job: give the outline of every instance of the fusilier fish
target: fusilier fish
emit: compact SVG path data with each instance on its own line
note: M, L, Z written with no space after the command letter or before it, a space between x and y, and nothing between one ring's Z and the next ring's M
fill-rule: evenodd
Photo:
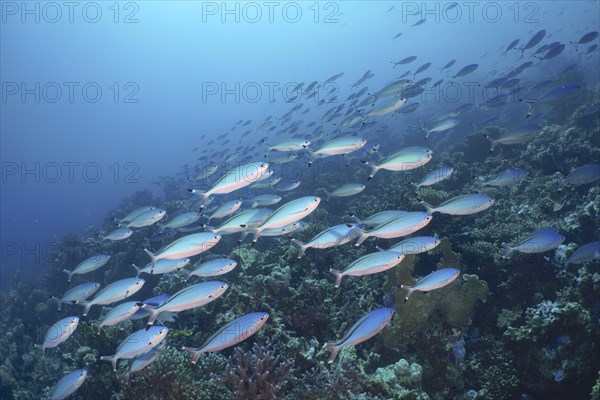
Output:
M589 261L596 260L600 259L600 241L596 241L594 242L588 243L578 248L565 263L565 267L567 267L571 264L581 264Z
M158 326L147 329L141 329L128 336L118 347L115 354L112 356L102 356L101 360L110 362L114 371L117 372L117 362L121 359L131 359L141 355L147 353L160 344L166 337L169 329L163 326Z
M221 240L221 235L211 232L202 232L185 236L176 240L164 248L157 254L153 253L146 249L143 250L151 257L152 269L160 259L180 259L197 255L208 250L217 244Z
M290 234L295 232L304 230L308 227L308 223L301 221L297 221L279 228L266 229L261 232L261 236L278 236Z
M89 301L82 301L80 304L84 307L83 314L84 318L88 313L92 305L108 305L122 300L134 294L141 289L145 282L142 278L126 278L112 283L97 293L93 299Z
M209 277L221 275L227 273L231 271L237 266L237 262L229 258L216 258L218 259L213 259L196 266L194 270L190 272L185 270L182 271L186 277L187 282L192 276L205 277Z
M201 348L186 347L182 347L182 349L192 354L192 364L196 364L199 357L202 353L213 352L219 351L232 346L245 340L258 331L268 320L269 314L264 312L254 312L237 318L226 324L219 329L207 339Z
M404 240L394 245L386 250L376 247L381 251L386 251L395 252L406 255L417 254L423 253L433 249L438 246L441 242L441 240L435 237L429 236L416 236Z
M353 216L354 219L360 224L365 226L374 227L383 224L383 223L407 213L406 211L394 210L386 210L388 211L383 211L372 215L368 217L363 219L359 219Z
M450 177L454 170L453 168L448 166L444 166L433 171L428 174L419 182L414 184L417 189L424 186L430 186L440 182Z
M149 226L154 224L162 219L166 214L166 210L158 208L154 208L143 213L137 216L132 220L125 225L126 228L139 228Z
M201 197L202 199L201 210L203 209L209 197L214 194L227 194L256 182L267 170L269 168L269 164L265 162L259 162L255 163L251 163L240 166L229 171L218 180L211 189L205 192L195 189L189 189L189 191Z
M363 184L355 183L351 183L349 184L345 184L331 192L330 195L332 197L346 197L354 195L360 193L367 187Z
M274 151L272 150L283 152L297 151L305 149L312 143L308 140L302 139L289 139L286 140L271 146L271 145L267 144L265 140L263 140L263 144L264 142L270 150L265 153L265 157L269 156L269 151Z
M295 239L291 239L292 243L299 247L298 259L302 257L305 251L309 248L323 249L341 245L347 243L355 238L358 234L354 228L361 228L361 224L341 224L326 229L318 234L309 241L305 243Z
M348 329L344 335L338 342L330 343L325 343L324 347L331 351L329 363L333 362L340 350L345 347L353 346L365 341L374 336L384 328L390 321L394 312L393 308L383 307L370 312L357 321L353 326Z
M174 312L178 312L205 305L219 297L227 290L228 284L218 281L208 281L186 287L173 295L163 304L159 307L155 308L147 304L140 303L141 307L145 310L149 312L150 316L146 326L152 326L159 314L166 311Z
M600 164L587 164L574 170L565 178L564 182L567 183L578 186L592 183L600 179Z
M41 348L43 355L46 348L52 348L56 347L60 344L67 340L74 332L77 328L79 323L79 318L76 316L69 316L58 321L52 325L46 333L44 341L42 345L36 345L36 347Z
M71 282L72 276L76 274L85 274L93 271L105 265L109 260L111 256L105 254L101 254L96 256L90 257L79 264L72 270L63 269L63 273L64 272L68 274L68 282Z
M165 342L163 340L159 345L154 347L153 349L148 352L134 358L130 360L128 368L126 372L118 376L119 379L123 379L126 384L129 380L130 375L143 369L149 365L157 359L161 355L163 350L165 346Z
M427 213L432 214L436 212L439 212L443 214L456 215L468 215L484 211L493 205L495 201L486 195L480 194L466 194L468 195L463 195L452 198L442 203L438 206L434 207L424 201L419 202L426 208Z
M256 197L252 199L252 204L250 208L260 207L265 206L274 205L278 203L282 200L282 197L278 195L274 194L265 194L257 196Z
M545 228L541 228L534 232L528 235L515 245L511 246L505 243L502 244L505 251L504 258L509 258L512 253L516 251L529 254L545 252L556 248L564 241L565 237L558 232L555 228L549 227Z
M528 125L519 129L513 130L507 133L496 139L491 138L487 135L483 135L491 141L491 145L490 152L493 152L496 146L500 144L503 145L511 145L524 143L529 141L536 137L541 131L541 127L534 125Z
M207 230L219 234L231 234L244 231L248 228L256 227L262 224L274 211L270 209L263 208L259 209L252 209L240 212L229 219L218 227L210 227L206 226Z
M240 208L242 204L242 200L231 200L221 205L209 216L208 221L214 219L218 219L226 217L234 213Z
M519 183L527 176L528 172L523 169L512 169L501 172L497 175L489 180L481 182L481 186L489 186L496 187L507 186Z
M360 137L346 136L342 137L336 138L327 143L317 150L314 151L308 148L306 149L311 154L311 158L309 162L309 167L313 161L319 158L336 155L343 155L351 153L360 149L366 145L367 141Z
M128 302L122 303L112 308L109 312L98 325L98 329L97 334L100 335L102 327L107 326L112 326L117 324L128 319L132 316L140 309L139 302L135 301L130 301Z
M103 240L109 240L114 241L123 240L128 238L133 234L133 230L126 228L119 228L109 233L109 234L103 237Z
M79 285L65 292L61 299L57 299L58 303L58 311L61 311L61 307L62 303L69 304L77 304L92 295L100 288L101 284L97 282L88 282Z
M354 228L358 233L358 239L354 246L360 246L364 240L370 237L376 237L390 239L409 235L425 227L432 219L431 215L424 212L408 212L383 223L370 230L366 231L359 228Z
M373 164L367 161L363 161L363 163L371 167L371 171L369 175L369 180L381 169L392 171L408 171L419 167L430 161L432 157L432 152L430 149L420 146L413 146L409 147L406 147L395 153L385 158L377 164Z
M262 231L266 229L279 228L300 220L308 215L316 209L321 200L319 197L311 196L306 196L291 201L283 205L276 210L258 227L246 229L248 232L253 234L253 244L257 241Z
M175 229L187 226L199 220L201 217L200 213L196 211L190 211L179 214L172 218L170 218L168 222L161 227L161 229L167 229L165 228Z
M151 206L145 206L136 209L130 212L118 222L118 226L123 225L131 221L138 216L148 211L155 209L157 207Z
M79 369L72 372L68 374L61 378L55 386L51 395L50 400L62 400L66 398L77 390L83 383L87 377L87 370L83 369Z
M342 279L345 276L363 276L385 271L392 268L401 262L405 257L405 255L394 252L386 251L381 252L371 253L361 257L350 264L345 270L341 272L335 269L330 269L330 273L335 276L335 287L339 287Z
M406 289L407 292L404 300L407 301L411 294L415 291L419 291L426 292L446 286L452 282L460 275L460 270L453 268L442 268L431 273L419 280L415 285L411 286L401 285L401 289Z
M144 268L140 268L133 264L131 265L135 268L138 278L141 273L160 275L158 274L164 274L182 269L190 262L190 258L185 258L181 259L160 259L153 268L152 263L148 263Z

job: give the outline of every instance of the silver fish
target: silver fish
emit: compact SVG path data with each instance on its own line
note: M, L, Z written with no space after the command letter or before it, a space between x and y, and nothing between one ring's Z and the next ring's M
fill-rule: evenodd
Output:
M150 274L156 274L154 275L164 274L182 269L190 262L190 258L185 258L181 259L160 259L153 268L152 263L148 263L144 268L140 268L133 264L132 265L136 270L137 276L143 273Z
M66 375L62 378L58 382L55 386L51 395L50 400L61 400L66 398L77 390L83 383L87 377L87 370L83 369L79 369L72 372Z
M233 270L237 265L237 261L227 258L217 258L205 262L195 267L194 271L183 271L186 277L186 281L190 279L192 276L205 277L209 277L221 275L229 272Z
M541 228L525 237L515 245L511 246L505 243L502 244L505 251L504 258L509 258L512 253L516 251L529 254L534 253L539 253L555 249L564 241L565 237L558 232L555 228L549 227Z
M126 228L118 228L110 233L103 237L103 240L109 240L114 241L123 240L128 238L133 234L133 230Z
M565 267L567 267L571 264L579 264L594 260L600 259L600 241L596 241L594 242L588 243L578 248L565 263Z
M385 271L392 268L401 262L405 257L405 255L389 251L384 251L382 252L371 253L361 257L353 262L342 272L334 269L330 269L330 273L336 278L335 287L339 287L342 279L345 276L361 276L373 274Z
M169 329L163 326L158 326L137 331L127 337L118 347L114 355L112 356L102 356L101 360L110 362L114 371L117 372L117 363L119 359L131 359L146 353L150 351L161 343L166 337Z
M417 254L423 253L433 249L438 246L441 242L441 240L435 237L429 236L417 236L406 239L394 245L386 250L376 247L381 251L388 251L395 252L406 255Z
M430 186L440 182L450 177L454 170L453 168L448 166L444 166L433 171L428 174L419 182L414 184L417 189L424 186Z
M219 297L227 290L228 284L218 281L208 281L186 287L173 295L163 304L157 308L141 303L141 307L145 310L149 312L150 316L146 326L151 326L154 322L160 313L167 311L174 312L178 312L205 305Z
M64 293L61 299L57 299L58 303L58 311L61 311L61 303L70 304L77 304L92 295L100 288L101 284L97 282L87 282L79 285L71 289Z
M35 346L41 348L43 355L46 348L52 348L56 347L60 344L67 340L74 332L77 328L79 323L79 318L76 316L70 316L60 320L51 326L47 332L44 341L42 345L37 345Z
M186 347L182 347L182 349L192 354L192 364L196 364L199 357L202 353L219 351L232 346L245 340L258 331L268 320L269 314L264 312L255 312L236 318L219 329L205 341L202 347L198 348Z
M142 278L126 278L112 283L103 289L90 301L84 301L80 303L84 308L83 314L84 318L88 313L92 305L108 305L122 300L134 294L141 289L145 282Z
M432 157L432 151L426 147L418 146L413 146L404 148L380 161L378 164L373 164L367 161L363 161L363 163L371 167L371 172L368 179L370 180L381 169L392 171L408 171L419 167L430 161Z
M456 215L468 215L484 211L493 205L495 201L487 196L480 194L466 194L468 195L463 195L452 198L442 203L438 206L434 207L424 201L420 202L426 209L429 214L439 212L443 214Z
M361 224L341 224L326 229L318 234L309 241L305 243L295 239L291 239L292 243L299 247L298 259L302 257L305 251L309 248L323 249L342 245L354 239L358 234L355 230L355 228L360 228Z
M162 219L166 214L166 210L158 208L153 209L145 212L137 216L132 220L125 225L126 228L139 228L149 226L154 224Z
M153 268L160 259L180 259L197 255L208 250L217 244L221 240L221 235L210 232L200 232L202 233L191 234L178 239L173 242L164 248L157 254L153 253L146 249L143 250L151 257L151 263Z
M85 274L93 271L105 265L109 261L111 256L105 254L101 254L96 256L90 257L79 264L72 270L63 269L63 273L64 272L68 274L68 282L71 282L72 276L76 274Z
M432 219L431 215L423 212L408 212L385 222L368 231L357 228L354 229L358 232L358 239L354 246L360 246L364 240L370 237L376 237L390 239L409 235L425 227Z
M112 308L109 312L98 325L98 329L97 334L100 335L102 327L107 326L112 326L117 324L128 319L132 316L140 309L139 302L133 301L122 303Z
M418 281L415 285L411 286L401 285L401 288L406 289L407 293L404 300L407 301L411 294L415 291L419 291L426 292L446 286L452 282L460 275L460 271L454 268L442 268L431 273Z
M329 363L333 362L340 350L345 347L353 346L365 341L374 336L384 328L390 321L393 315L394 311L392 308L383 307L372 311L365 315L349 328L344 335L338 342L332 343L325 343L324 347L331 351L331 355L329 359Z

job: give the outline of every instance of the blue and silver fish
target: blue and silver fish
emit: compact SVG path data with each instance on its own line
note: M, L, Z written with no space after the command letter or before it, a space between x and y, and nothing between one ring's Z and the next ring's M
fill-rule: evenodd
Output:
M97 334L100 335L102 327L107 326L112 326L117 324L128 319L134 315L138 311L140 307L139 302L135 301L130 301L128 302L122 303L112 308L106 316L102 320L98 325L98 329Z
M358 234L354 228L361 228L361 224L341 224L329 228L319 233L309 241L305 243L295 239L291 239L292 243L299 247L298 259L301 258L306 250L310 248L321 249L340 246L352 240L358 236Z
M142 273L159 275L160 274L165 274L170 272L177 271L185 267L190 262L190 258L185 258L181 259L160 259L153 268L152 263L148 263L144 268L140 268L133 264L131 265L135 268L138 278Z
M41 348L43 355L46 348L52 348L56 347L60 344L67 340L74 332L77 328L79 323L79 318L75 316L69 316L58 321L51 326L46 333L44 341L42 345L37 345L35 346Z
M452 282L460 275L460 270L453 268L442 268L431 273L421 279L413 286L401 285L401 288L407 291L405 298L406 302L414 291L419 291L426 292L446 286Z
M79 264L72 270L63 269L63 273L64 272L68 274L68 282L71 282L72 276L76 274L85 274L93 271L105 265L109 260L111 256L106 254L100 254L86 259Z
M357 321L353 326L348 329L344 335L338 342L326 343L323 347L331 351L331 354L328 362L331 363L336 357L339 352L342 348L356 345L369 339L381 331L390 321L394 312L394 308L383 307L370 312Z
M151 326L159 315L160 313L168 311L173 312L178 312L194 308L205 305L219 297L227 290L228 284L218 281L208 281L186 287L173 295L164 303L160 306L155 308L147 304L139 303L143 309L149 312L150 316L146 326Z
M217 244L221 240L221 235L210 232L200 232L202 233L191 234L178 239L162 249L157 254L153 253L146 249L143 250L151 257L151 263L153 268L155 267L157 262L162 259L168 259L172 260L195 256L203 252L208 250Z
M201 348L186 347L182 347L182 349L192 354L192 364L196 364L199 357L202 353L212 352L216 352L232 346L247 339L258 331L268 320L269 314L265 312L256 312L244 315L235 319L223 326L207 339Z
M83 383L87 377L87 370L83 369L79 369L72 372L68 374L61 378L55 386L49 400L61 400L66 398L77 390Z
M185 270L181 271L185 274L187 282L192 276L205 277L209 277L221 275L227 273L231 271L237 266L237 262L229 258L217 258L205 262L199 265L196 265L194 270L190 272Z
M502 245L505 251L504 258L509 258L512 253L516 251L528 254L545 252L556 248L565 240L564 236L560 234L558 230L552 227L544 227L546 228L541 228L528 235L513 246L503 243Z
M454 215L468 215L484 211L493 205L495 201L486 195L480 194L466 194L468 195L463 195L452 198L442 203L438 206L434 207L424 201L419 202L426 208L427 213L432 214L436 212L439 212L443 214Z
M85 300L96 292L100 288L101 284L97 282L88 282L79 285L69 290L63 294L62 298L57 299L58 303L58 311L60 311L62 303L69 304L77 304Z
M354 246L360 246L364 240L370 237L375 237L388 239L400 237L409 235L425 227L432 219L431 215L424 212L408 212L381 224L370 230L366 231L359 228L354 228L358 233L358 239Z
M398 253L406 255L423 253L433 249L438 246L441 242L441 240L435 237L429 236L416 236L404 240L394 245L386 250L376 247L381 251L389 251Z
M117 363L119 359L131 359L147 353L160 344L166 337L169 329L163 326L157 326L146 329L141 329L128 336L118 347L114 355L112 356L102 356L101 360L110 362L114 371L117 372Z
M392 268L401 262L405 257L405 255L389 251L383 251L381 252L371 253L361 257L353 262L343 271L339 271L335 269L330 269L330 273L335 276L335 287L339 287L342 279L345 276L361 276L373 274L385 271Z
M571 264L581 264L589 261L596 260L600 259L600 241L596 241L594 242L588 243L578 248L565 263L565 267L567 267Z
M134 294L141 289L145 282L142 278L127 278L112 283L103 289L90 301L82 301L80 304L84 307L83 314L84 318L88 313L92 305L108 305L122 300Z
M103 240L109 240L114 241L123 240L128 238L133 234L133 230L128 228L118 228L110 233L103 237Z

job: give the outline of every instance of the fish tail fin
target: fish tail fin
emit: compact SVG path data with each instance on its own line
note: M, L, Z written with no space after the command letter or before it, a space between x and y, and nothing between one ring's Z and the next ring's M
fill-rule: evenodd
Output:
M360 161L371 168L367 181L371 180L378 171L379 169L380 168L376 165L371 164L370 162L365 160L362 160Z
M83 311L82 316L85 317L86 317L92 305L90 302L84 301L80 303L79 304L83 306Z
M490 151L490 153L493 153L494 150L496 145L496 141L491 137L487 134L483 134L483 137L489 140L491 144Z
M306 147L305 150L309 153L308 162L308 166L310 167L313 163L316 157L315 151L314 151L308 147Z
M139 277L141 270L141 269L134 264L133 263L131 264L134 269L135 267L136 273L136 277Z
M328 363L332 363L337 356L341 348L334 343L325 343L323 347L330 351L331 353Z
M113 356L102 356L101 355L100 360L109 362L110 363L111 363L113 370L116 374L117 370L117 359Z
M354 228L354 229L357 234L357 238L358 238L355 244L356 247L360 246L370 235L368 234L363 230L359 228Z
M343 276L341 272L335 269L330 269L329 271L335 278L335 287L337 288L340 286Z
M207 231L211 232L216 233L216 227L211 226L207 225L203 225L202 227Z
M410 296L413 292L414 291L413 287L408 286L404 285L400 285L400 288L405 290L406 291L406 295L404 297L404 302L407 302Z
M182 346L181 349L182 350L183 350L190 353L192 356L191 364L196 364L198 359L200 356L201 352L196 350L195 348Z
M201 191L197 189L188 189L188 191L201 197L202 199L202 203L201 203L199 211L201 212L203 209L208 199L208 193L206 192Z
M386 250L378 246L376 246L376 249L380 252L382 252L386 251Z
M73 272L73 271L65 269L61 270L66 273L68 276L68 283L70 283L72 278Z
M153 307L147 304L142 304L141 308L147 311L150 315L146 326L146 330L147 330L153 325L159 314L159 311Z
M305 243L302 242L296 239L293 239L292 237L291 242L299 248L299 252L297 258L300 259L303 255L307 248L305 244Z
M148 250L144 248L144 250L151 258L152 269L154 268L158 260L156 255Z
M504 249L504 253L503 258L509 258L514 250L514 249L510 247L507 243L502 243L502 248Z
M433 214L434 210L433 206L432 206L426 202L422 200L419 203L425 208L427 213L429 214Z

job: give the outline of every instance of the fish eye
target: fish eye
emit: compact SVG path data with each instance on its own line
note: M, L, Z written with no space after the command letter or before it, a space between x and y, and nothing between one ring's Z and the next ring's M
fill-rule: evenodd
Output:
M208 298L212 298L213 296L211 293L208 297Z

